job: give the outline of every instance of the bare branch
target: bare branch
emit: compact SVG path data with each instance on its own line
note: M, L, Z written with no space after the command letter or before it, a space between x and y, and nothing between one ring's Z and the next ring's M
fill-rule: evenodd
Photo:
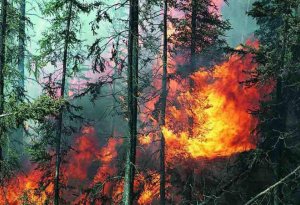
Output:
M295 174L300 170L300 166L297 167L297 168L283 178L279 181L274 184L258 194L246 203L244 204L246 205L250 205L254 202L260 197L264 195L269 192L276 187L287 180L289 178Z

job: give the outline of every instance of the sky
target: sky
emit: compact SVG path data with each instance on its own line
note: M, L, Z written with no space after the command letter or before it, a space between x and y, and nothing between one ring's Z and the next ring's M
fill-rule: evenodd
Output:
M221 7L221 12L224 19L228 19L231 24L232 29L226 32L226 38L230 46L235 47L244 42L253 33L256 28L256 24L252 18L247 16L246 13L251 7L254 0L229 0L227 5L221 0L214 0L217 6ZM42 13L39 11L37 2L42 3L38 0L27 3L26 14L30 19L33 24L33 28L27 28L27 33L31 39L27 43L27 47L28 51L32 54L38 54L38 41L42 38L44 30L50 25L48 21L44 19ZM107 22L101 22L100 28L101 28L100 32L95 36L92 34L89 23L92 21L96 13L92 11L92 13L88 15L84 14L81 15L82 25L82 30L81 37L85 42L86 45L91 45L95 39L101 36L108 36L112 31L112 26ZM30 96L34 98L40 95L41 91L41 87L32 80L28 80L26 83L26 88L29 92ZM115 25L119 23L117 19L123 17L127 17L126 9L116 11L112 11L113 18L115 19L113 24ZM112 4L118 2L117 0L107 0L106 2ZM95 0L88 0L85 2L92 2ZM27 70L26 76L30 75ZM35 78L32 75L31 78ZM49 66L49 70L51 69Z

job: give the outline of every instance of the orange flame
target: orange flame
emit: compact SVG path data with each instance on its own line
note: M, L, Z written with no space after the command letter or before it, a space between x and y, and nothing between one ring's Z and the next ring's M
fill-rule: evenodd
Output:
M163 129L166 140L169 158L178 157L178 155L185 157L197 158L201 157L208 158L223 157L228 156L255 148L255 138L251 137L251 132L255 127L257 120L247 112L250 109L254 109L258 108L260 99L262 101L261 90L255 87L246 88L239 83L248 79L244 71L252 71L257 67L253 60L252 55L248 54L245 58L235 55L231 56L228 61L215 67L211 72L207 71L199 71L192 76L195 83L195 87L192 91L181 94L177 99L180 102L178 107L173 106L168 109L167 124ZM192 116L194 123L192 137L188 131L187 118ZM183 120L185 126L181 126Z
M8 204L13 205L30 204L43 205L47 201L48 195L52 193L53 188L52 184L46 188L46 190L39 193L35 190L39 188L39 181L42 177L42 173L36 170L34 170L34 171L26 176L22 174L21 174L9 182L8 185L1 187L0 194L0 204Z

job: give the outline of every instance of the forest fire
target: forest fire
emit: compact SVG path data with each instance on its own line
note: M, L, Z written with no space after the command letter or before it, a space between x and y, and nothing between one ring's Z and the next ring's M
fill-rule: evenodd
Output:
M41 179L42 175L42 172L35 170L26 175L27 176L21 175L17 176L10 181L7 185L3 186L1 186L0 197L0 204L19 205L26 203L31 204L35 204L40 205L45 204L45 203L48 199L48 195L52 193L53 189L53 185L48 186L44 191L39 192L35 191L39 188L39 183Z
M117 147L122 141L118 139L109 139L107 145L101 148L97 139L95 136L96 132L94 128L89 126L82 129L81 135L77 137L72 148L76 151L71 151L67 158L69 163L68 163L62 167L63 173L63 185L69 187L76 187L71 194L66 193L64 198L68 202L75 204L81 204L82 201L86 200L85 190L93 186L98 183L103 183L110 176L114 175L117 170L112 161L114 160L117 155ZM0 204L20 205L26 203L38 205L45 204L53 193L54 184L50 183L44 191L40 189L39 184L43 179L43 173L37 169L33 169L25 174L20 174L3 186L1 186L0 199ZM112 190L112 186L108 181L103 188L103 194L110 194ZM90 169L95 162L102 164L97 166L99 168L94 168L94 172L93 176L90 176Z
M169 94L168 98L171 105L168 106L166 116L166 125L162 129L166 140L167 158L167 162L171 163L175 158L195 159L202 158L211 159L219 157L225 157L256 148L256 138L255 133L252 133L257 123L257 119L250 114L249 111L258 109L260 101L262 101L267 91L266 87L247 87L241 83L248 80L250 71L255 71L256 65L253 61L253 57L250 53L243 57L235 54L229 58L227 62L222 63L209 70L202 68L191 76L194 83L193 89L189 91L182 79L179 85L178 80L170 79ZM140 144L149 144L153 141L157 140L157 136L147 135L140 139ZM248 46L258 47L258 41L251 42L247 41ZM190 128L188 122L189 118L193 118L193 124ZM155 102L150 102L148 107L154 107Z
M22 0L2 0L0 6L0 205L97 205L120 204L132 205L171 204L246 204L300 204L299 158L300 150L300 37L300 1L218 0L141 1L137 0L111 1L61 0L30 1Z
M167 125L163 128L163 132L166 138L168 152L170 158L175 157L180 149L183 157L199 158L197 157L211 158L228 156L255 148L255 137L251 133L258 121L246 111L257 109L263 97L263 91L255 87L245 88L240 82L244 81L248 78L247 71L253 71L256 66L253 62L252 56L249 54L242 58L237 55L231 56L228 61L216 66L210 71L198 71L192 77L195 85L192 91L181 94L177 97L178 105L169 107L167 115ZM184 122L187 124L187 117L192 117L194 122L192 134L188 132L188 126L177 126Z
M177 159L197 160L202 158L211 159L218 157L225 157L256 148L255 135L250 134L258 121L246 111L257 108L262 97L260 89L254 87L246 88L239 83L247 79L247 72L255 69L256 65L252 61L252 56L248 54L243 58L237 55L231 56L228 61L216 66L211 70L195 72L191 77L196 84L192 90L178 94L177 90L184 90L184 88L173 80L169 81L171 85L169 99L175 102L167 108L166 125L162 130L165 137L167 151L166 155L167 165L172 166ZM95 129L91 127L84 127L80 136L76 137L73 147L74 151L69 154L67 165L62 167L65 186L76 187L71 195L65 193L65 200L70 201L74 204L89 203L90 193L83 191L101 185L101 193L98 199L108 198L106 200L121 201L123 181L115 178L119 171L115 162L118 155L117 147L123 142L119 139L109 139L107 145L101 148L97 138ZM43 204L47 200L47 196L53 192L52 184L44 191L38 191L38 184L41 179L42 175L38 170L32 170L26 177L20 176L10 182L6 189L2 189L0 196L0 202L19 205L23 203L25 199L19 196L26 196L27 201L37 204ZM138 204L151 204L152 200L159 195L159 175L154 171L142 173L138 173L135 185L136 191L140 190ZM149 146L157 138L153 135L140 136L140 143L144 146ZM189 117L193 117L192 133L187 125ZM258 43L250 43L254 46ZM17 179L20 183L15 183Z

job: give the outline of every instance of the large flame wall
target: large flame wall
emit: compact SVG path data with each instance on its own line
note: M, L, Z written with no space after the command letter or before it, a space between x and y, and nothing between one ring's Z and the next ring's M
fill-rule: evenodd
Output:
M256 66L251 55L247 55L243 58L237 55L232 55L226 63L215 66L211 71L199 71L193 74L192 78L195 83L194 90L180 94L177 98L179 105L169 107L167 114L167 125L163 128L163 132L166 138L168 152L171 158L182 154L186 157L196 158L200 157L209 158L222 157L249 150L255 148L255 136L251 134L258 120L249 114L249 110L258 108L263 93L261 89L255 87L247 88L240 83L243 82L248 78L247 71L253 71ZM192 134L188 131L189 127L187 120L189 118L193 118ZM183 124L182 127L177 125Z

